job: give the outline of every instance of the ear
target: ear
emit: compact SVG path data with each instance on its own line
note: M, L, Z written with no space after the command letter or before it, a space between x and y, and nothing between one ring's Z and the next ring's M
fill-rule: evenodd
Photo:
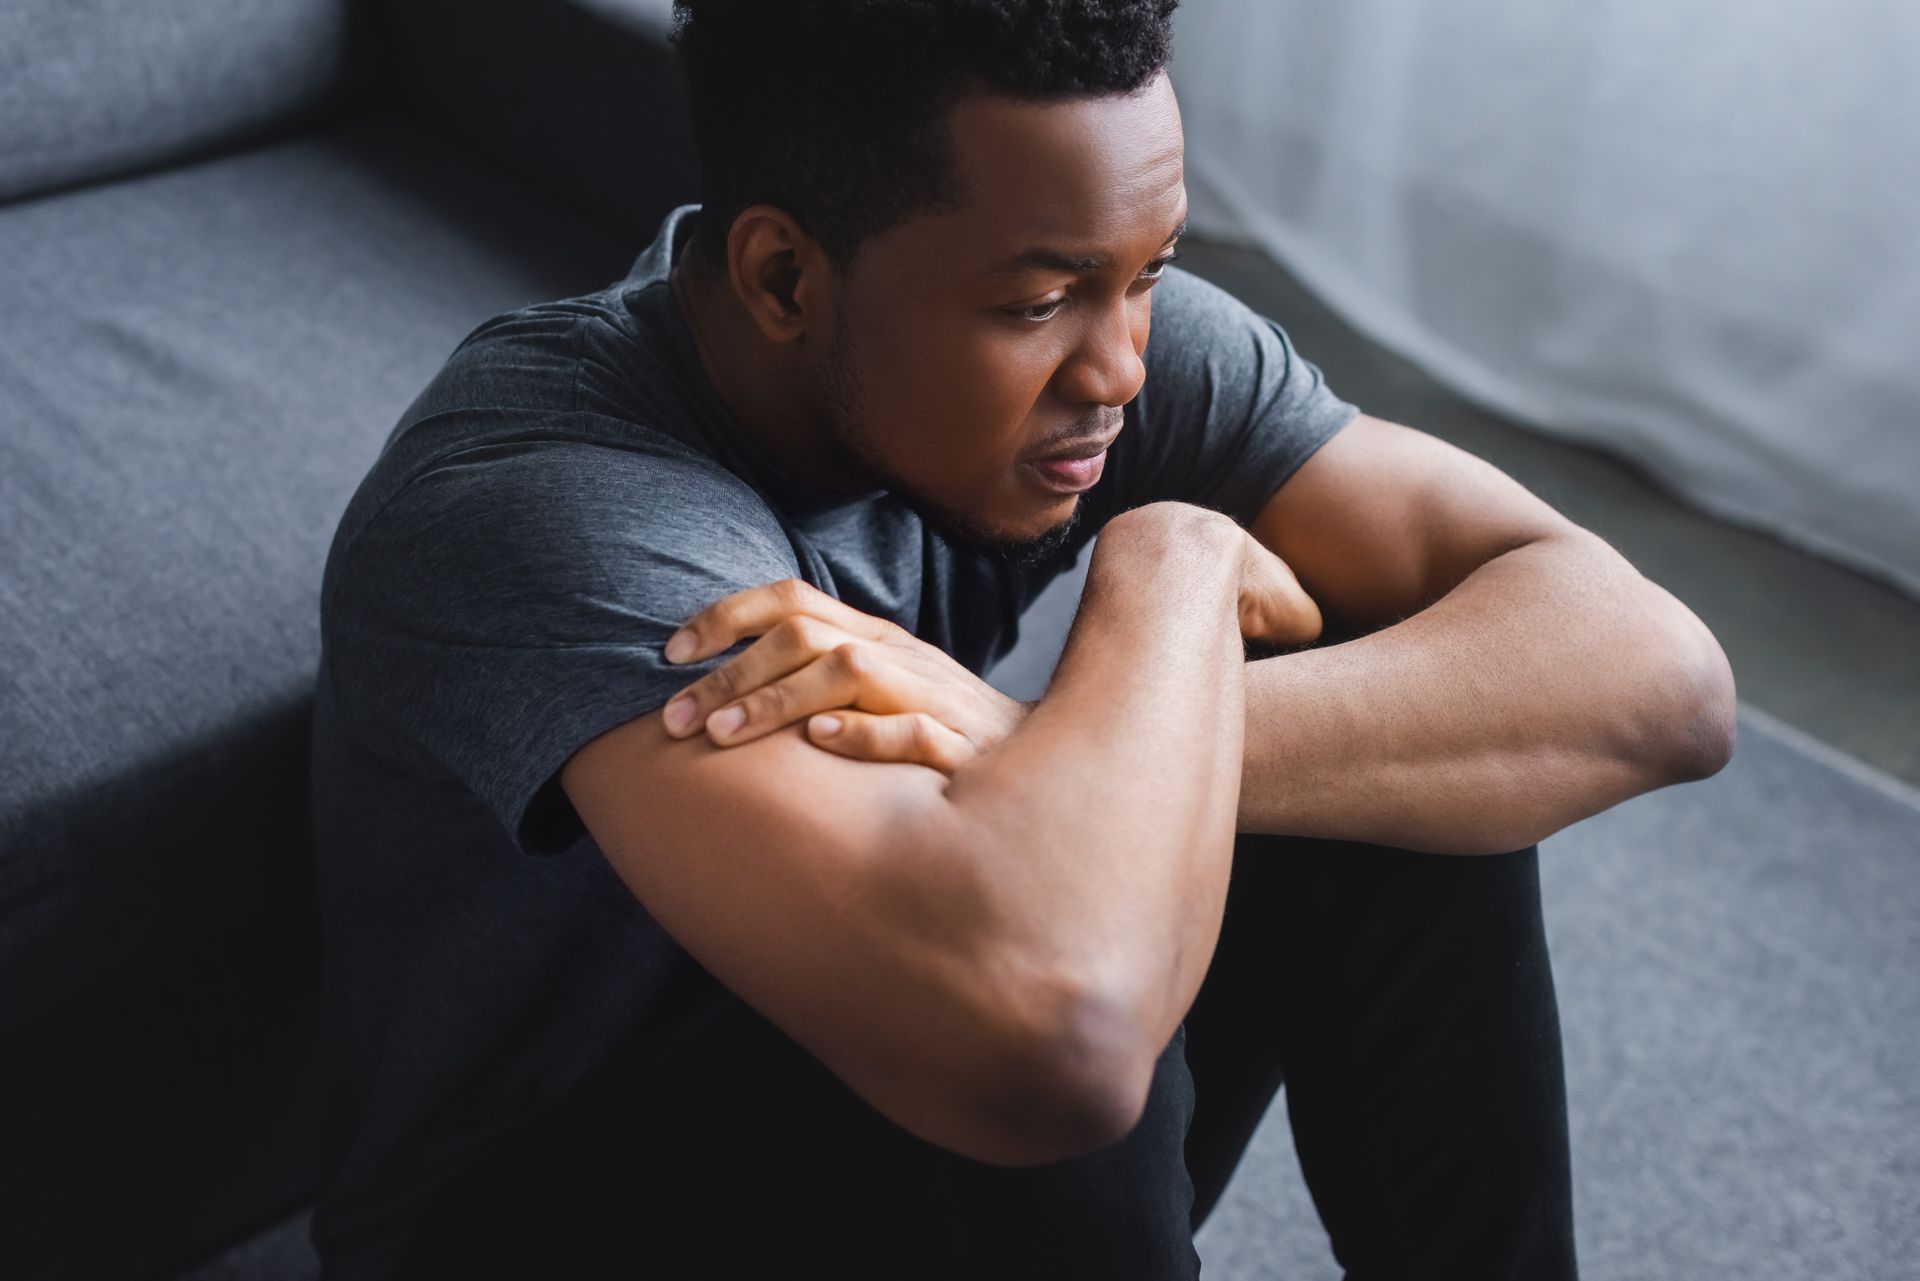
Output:
M799 341L810 327L823 334L828 324L830 262L823 250L786 210L763 202L743 208L728 231L726 254L730 288L748 315L769 341L782 344Z

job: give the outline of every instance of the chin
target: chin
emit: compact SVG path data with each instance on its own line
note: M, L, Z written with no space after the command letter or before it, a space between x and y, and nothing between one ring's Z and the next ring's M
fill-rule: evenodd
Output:
M1050 559L1068 542L1081 517L1080 495L1068 495L1060 502L1046 506L1052 517L1031 525L1006 529L985 530L977 528L943 531L950 541L1008 564L1025 565L1038 564Z

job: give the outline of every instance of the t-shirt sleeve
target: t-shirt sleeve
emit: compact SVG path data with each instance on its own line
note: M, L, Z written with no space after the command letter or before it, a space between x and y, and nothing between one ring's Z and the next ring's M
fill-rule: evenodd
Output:
M1127 407L1123 432L1109 454L1107 470L1087 498L1096 526L1112 515L1153 501L1178 500L1225 512L1244 527L1250 525L1270 497L1302 463L1360 412L1328 387L1319 368L1300 355L1281 326L1214 283L1171 266L1154 292L1143 385Z
M713 461L666 446L625 448L580 441L540 440L467 449L415 476L369 520L330 566L322 607L323 655L338 700L362 744L406 770L455 781L483 802L522 851L549 854L569 847L585 833L555 774L570 755L602 733L662 706L673 693L737 654L752 638L696 664L671 664L662 656L666 639L697 610L734 591L800 574L782 527L754 490Z

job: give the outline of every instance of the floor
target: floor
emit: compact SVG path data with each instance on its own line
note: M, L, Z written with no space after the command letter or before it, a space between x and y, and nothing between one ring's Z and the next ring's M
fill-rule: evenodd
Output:
M1465 401L1413 365L1355 332L1266 254L1247 247L1188 240L1182 242L1181 265L1223 286L1286 329L1301 352L1321 367L1332 387L1370 414L1430 432L1495 464L1575 522L1602 536L1644 574L1683 601L1712 629L1732 663L1741 699L1851 760L1913 787L1920 787L1920 600L1755 531L1738 528L1693 510L1628 461L1545 436Z

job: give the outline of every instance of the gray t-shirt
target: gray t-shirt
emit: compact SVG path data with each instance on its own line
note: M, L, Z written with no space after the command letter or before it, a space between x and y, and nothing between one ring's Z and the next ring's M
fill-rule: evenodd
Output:
M736 999L665 934L607 865L556 783L558 767L590 739L645 713L750 642L694 665L667 664L661 648L679 624L713 599L794 575L870 614L891 619L980 673L1014 645L1021 611L1116 512L1170 498L1221 509L1245 526L1299 464L1355 415L1273 322L1205 280L1171 266L1154 290L1145 380L1070 543L1047 563L1023 568L953 547L890 493L834 494L794 481L739 427L707 379L666 278L700 207L675 208L625 278L587 295L521 307L479 324L405 413L342 517L325 570L311 765L328 1005L337 1053L338 1159L313 1228L331 1277L382 1276L422 1198L505 1133L542 1124L578 1097L600 1097L670 1053L698 1056L704 1018Z

